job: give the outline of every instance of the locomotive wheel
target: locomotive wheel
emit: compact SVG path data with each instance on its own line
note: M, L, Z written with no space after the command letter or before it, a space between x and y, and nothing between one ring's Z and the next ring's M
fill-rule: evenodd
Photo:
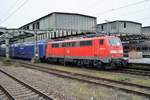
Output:
M113 62L111 62L110 65L112 69L116 69L116 64Z
M81 60L77 60L77 63L76 63L78 67L79 67L83 66L83 62Z
M96 60L96 61L93 62L93 66L96 68L100 69L104 69L104 68L101 61Z
M128 63L127 65L127 62L123 62L122 60L121 64L122 66L120 67L127 67Z

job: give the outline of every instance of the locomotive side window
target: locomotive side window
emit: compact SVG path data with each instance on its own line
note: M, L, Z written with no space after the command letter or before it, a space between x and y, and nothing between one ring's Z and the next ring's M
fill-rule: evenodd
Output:
M67 43L63 43L62 46L63 47L72 47L76 46L76 42L65 42Z
M59 44L57 43L55 43L53 44L52 45L53 48L58 48L59 46Z
M99 44L102 45L103 45L104 41L104 39L100 39Z
M80 46L91 46L92 45L92 41L90 40L86 40L88 41L80 41Z

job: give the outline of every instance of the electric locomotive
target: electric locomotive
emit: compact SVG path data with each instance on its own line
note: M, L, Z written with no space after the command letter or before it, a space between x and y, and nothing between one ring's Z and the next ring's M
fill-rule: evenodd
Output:
M46 59L50 61L61 62L72 62L78 65L79 66L83 66L83 65L88 67L91 66L104 69L107 67L103 65L108 65L107 68L109 67L112 68L119 68L126 65L128 61L123 58L123 47L121 42L119 38L115 36L98 36L100 37L85 38L81 38L68 40L58 41L53 41L47 42L46 51Z

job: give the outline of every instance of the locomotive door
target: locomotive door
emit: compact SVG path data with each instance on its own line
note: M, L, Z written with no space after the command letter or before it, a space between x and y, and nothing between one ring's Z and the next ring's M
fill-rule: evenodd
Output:
M93 49L94 53L94 57L98 57L99 55L99 44L98 40L94 39L93 43L94 51Z
M103 58L104 57L106 57L106 48L105 41L106 40L102 39L97 40L99 41L99 56Z

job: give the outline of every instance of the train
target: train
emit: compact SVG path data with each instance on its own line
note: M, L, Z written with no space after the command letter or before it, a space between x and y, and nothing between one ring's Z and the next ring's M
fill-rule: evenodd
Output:
M38 52L39 58L41 61L45 61L63 63L70 63L70 62L75 64L78 66L95 67L101 69L109 68L120 68L127 65L128 61L127 59L124 59L123 54L123 48L122 44L120 40L117 36L100 36L96 37L88 37L80 38L68 39L57 41L51 41L53 40L48 41L44 40L40 41L37 42L38 48ZM10 45L9 50L10 51L9 53L11 58L24 59L30 60L34 57L35 51L35 42L25 42L21 43L15 43ZM5 52L4 48L2 49L0 49L0 53L1 57L3 54L3 57Z

